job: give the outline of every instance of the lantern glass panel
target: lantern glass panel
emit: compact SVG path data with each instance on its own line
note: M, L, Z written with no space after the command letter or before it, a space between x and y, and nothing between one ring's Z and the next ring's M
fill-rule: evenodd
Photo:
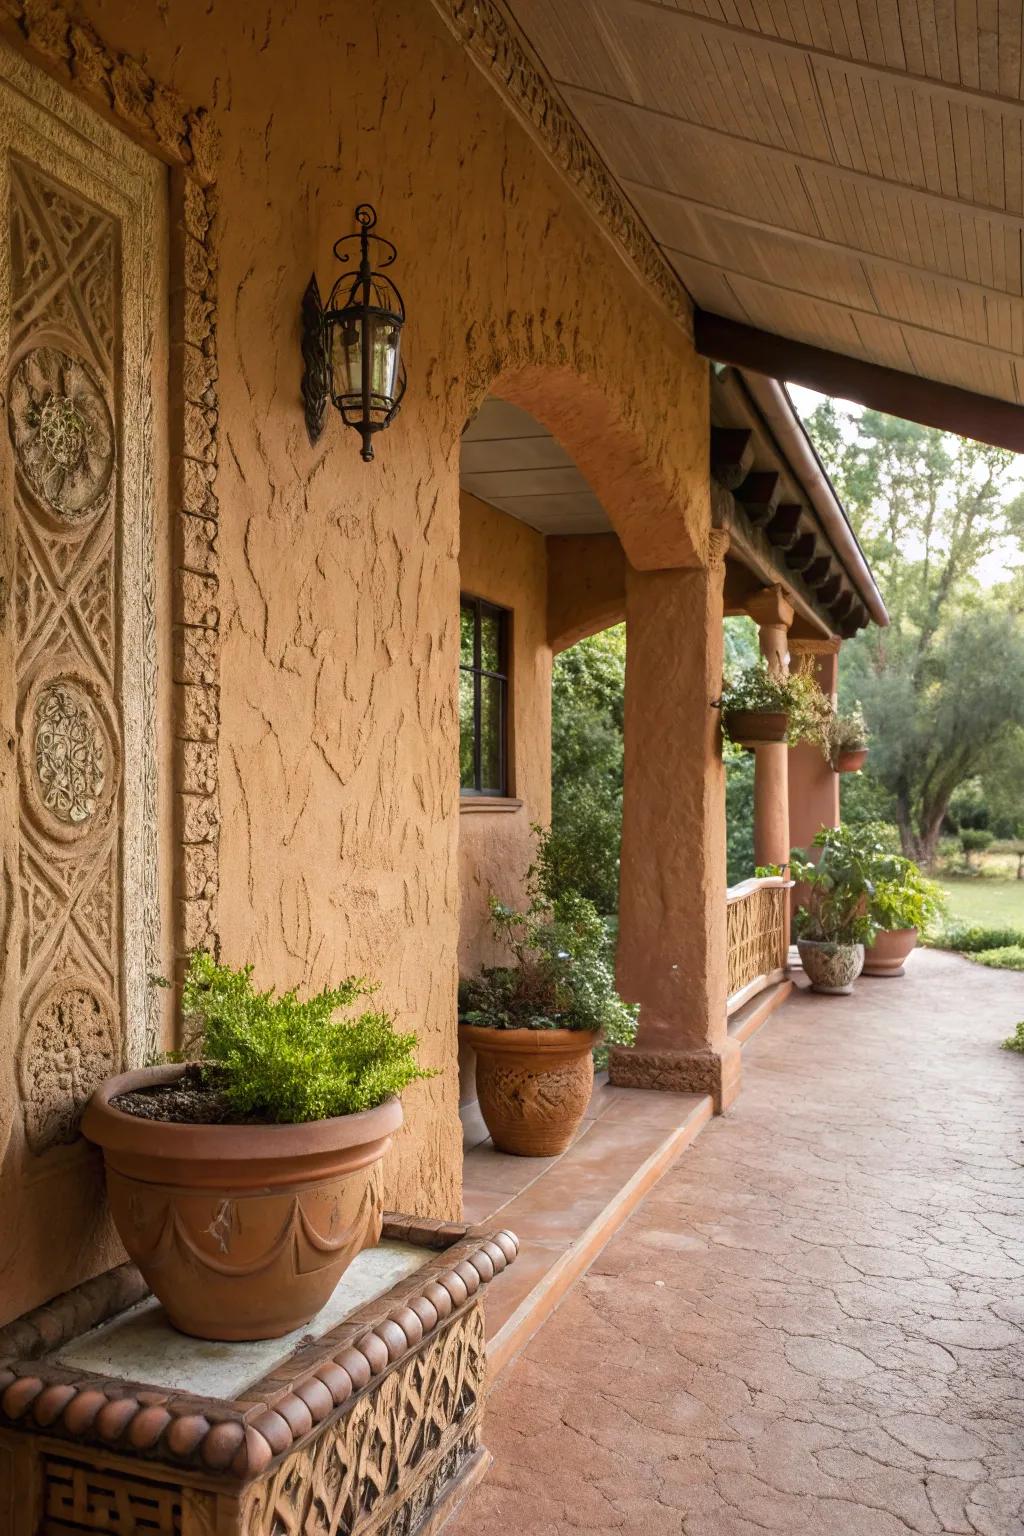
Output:
M371 409L386 414L390 411L396 395L399 372L400 340L400 328L391 315L371 312L366 316L366 334L369 348Z

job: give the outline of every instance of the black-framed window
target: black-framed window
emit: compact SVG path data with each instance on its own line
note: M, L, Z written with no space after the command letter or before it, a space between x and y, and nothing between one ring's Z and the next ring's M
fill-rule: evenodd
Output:
M505 796L508 792L507 758L508 726L508 661L510 612L481 599L463 594L460 600L460 781L462 794Z

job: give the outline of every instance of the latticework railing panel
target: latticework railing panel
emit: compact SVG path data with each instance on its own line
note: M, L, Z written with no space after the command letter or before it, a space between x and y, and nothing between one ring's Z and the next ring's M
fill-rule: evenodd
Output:
M727 923L728 992L730 1006L736 1006L759 989L754 985L759 981L768 986L785 969L788 952L787 916L789 883L779 878L746 881L728 892L726 913Z

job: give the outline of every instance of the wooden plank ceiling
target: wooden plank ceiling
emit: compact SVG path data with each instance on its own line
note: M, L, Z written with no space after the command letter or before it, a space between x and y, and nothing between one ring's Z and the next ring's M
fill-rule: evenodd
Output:
M570 108L642 216L699 307L776 334L1018 404L1024 389L1024 161L1022 83L1023 0L552 0L507 0L510 9Z

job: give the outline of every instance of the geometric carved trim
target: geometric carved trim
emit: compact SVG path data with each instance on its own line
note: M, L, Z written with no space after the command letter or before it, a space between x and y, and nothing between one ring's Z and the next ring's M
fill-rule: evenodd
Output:
M433 0L434 6L457 39L527 124L549 159L576 188L592 212L640 276L692 339L692 299L595 149L557 93L547 75L539 68L513 19L496 0Z
M359 1493L371 1506L390 1496L401 1471L416 1464L439 1485L460 1469L445 1460L463 1431L471 1431L480 1407L486 1365L479 1295L518 1255L518 1241L513 1234L394 1213L385 1217L382 1237L435 1251L420 1268L320 1337L301 1345L268 1375L231 1400L152 1390L141 1384L73 1370L33 1347L32 1316L0 1332L0 1363L5 1357L5 1333L29 1356L0 1364L0 1426L46 1435L84 1457L85 1447L145 1461L151 1474L177 1465L238 1486L263 1478L256 1505L271 1523L256 1518L246 1529L256 1536L297 1532L334 1536L347 1499L336 1496L346 1469L344 1446L364 1478ZM73 1291L42 1309L50 1351L82 1331L82 1307ZM125 1265L108 1278L131 1303L133 1269ZM331 1521L312 1514L325 1490L332 1490ZM318 1432L317 1450L308 1439Z
M220 656L217 536L219 511L215 492L218 440L216 337L216 196L214 181L219 152L217 129L206 110L189 107L176 93L152 78L140 61L111 49L90 25L73 19L60 5L37 6L29 0L4 0L0 34L40 55L51 73L171 164L171 388L170 392L171 498L175 532L173 680L175 753L174 950L179 957L200 944L216 950L219 835L218 758ZM155 783L146 786L146 825L153 843L145 858L154 857L158 809ZM143 649L156 664L156 632L151 624L143 638ZM147 1024L148 1047L155 1048L156 997ZM150 591L148 608L152 613L156 594Z

